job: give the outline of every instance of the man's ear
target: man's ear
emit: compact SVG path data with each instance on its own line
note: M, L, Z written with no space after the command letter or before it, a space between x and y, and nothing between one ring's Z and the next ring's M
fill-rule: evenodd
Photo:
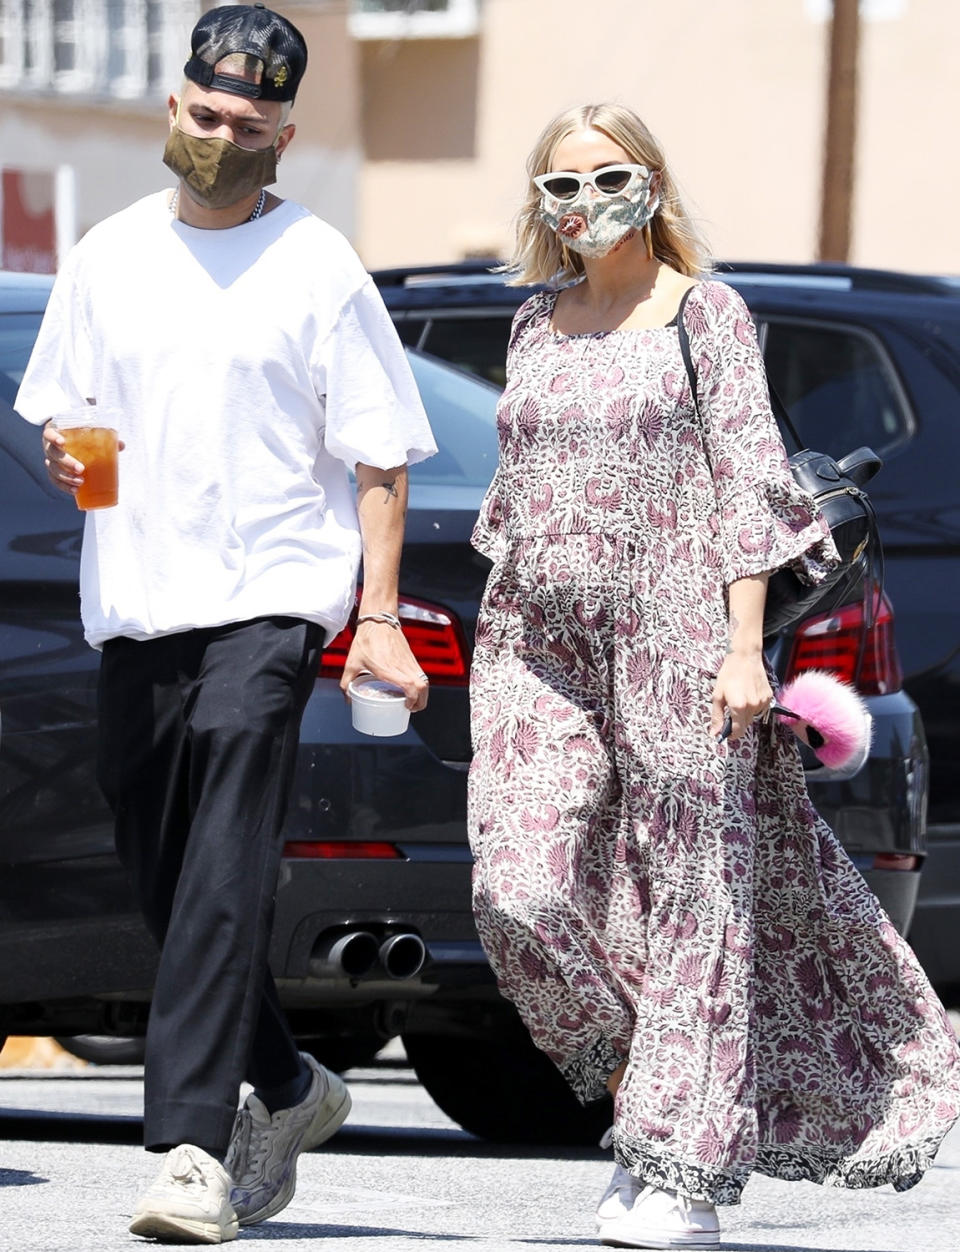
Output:
M294 137L296 127L294 123L288 123L282 127L276 142L276 155L279 158Z
M178 96L171 94L168 98L168 118L171 132L176 126L180 100Z

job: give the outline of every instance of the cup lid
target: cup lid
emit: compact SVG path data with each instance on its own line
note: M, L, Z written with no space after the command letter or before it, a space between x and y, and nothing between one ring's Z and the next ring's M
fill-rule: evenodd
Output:
M348 688L348 694L379 701L390 702L397 700L405 700L405 694L399 686L386 680L378 678L371 674L361 674L351 681Z
M116 410L107 406L85 405L68 410L64 410L52 416L50 420L53 425L60 429L67 429L73 427L97 427L118 428L120 413Z

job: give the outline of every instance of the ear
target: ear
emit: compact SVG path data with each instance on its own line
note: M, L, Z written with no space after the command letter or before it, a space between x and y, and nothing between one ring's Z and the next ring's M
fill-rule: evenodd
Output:
M180 101L178 96L171 94L168 99L168 116L169 126L171 131L175 128L177 121L177 117Z
M295 123L287 123L281 130L276 142L276 154L278 159L292 140L294 136L296 128Z

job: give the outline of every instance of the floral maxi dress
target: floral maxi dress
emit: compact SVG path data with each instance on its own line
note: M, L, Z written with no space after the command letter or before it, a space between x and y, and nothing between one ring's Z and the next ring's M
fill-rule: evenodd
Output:
M808 799L795 741L787 728L755 722L743 740L719 746L709 734L711 694L728 638L726 587L736 579L789 564L809 580L821 579L835 555L829 532L791 475L772 416L754 327L742 298L727 285L711 280L693 288L685 312L698 381L699 416L683 368L676 326L567 336L552 330L553 293L535 294L515 316L499 416L500 462L473 539L493 563L478 625L472 683L474 755L469 788L476 925L500 985L583 1102L604 1095L606 1077L627 1061L615 1104L614 1147L617 1161L640 1178L713 1203L736 1203L751 1171L853 1187L916 1184L960 1110L960 1053L941 1007L912 954Z

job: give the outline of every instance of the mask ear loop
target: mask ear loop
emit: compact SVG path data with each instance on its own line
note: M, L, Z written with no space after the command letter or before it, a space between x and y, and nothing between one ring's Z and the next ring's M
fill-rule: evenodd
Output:
M180 181L173 191L169 203L169 209L175 220L180 220L179 213ZM182 102L182 95L177 98L177 105L174 124L176 130L181 130L180 125L180 113Z
M652 223L654 218L661 207L660 189L662 182L662 171L654 171L654 175L659 174L659 179L655 192L652 187L648 185L647 198L648 205L651 199L656 198L656 205L653 210L650 217L643 227L643 232L648 260L653 260L655 255L654 251ZM654 179L651 175L651 185Z

